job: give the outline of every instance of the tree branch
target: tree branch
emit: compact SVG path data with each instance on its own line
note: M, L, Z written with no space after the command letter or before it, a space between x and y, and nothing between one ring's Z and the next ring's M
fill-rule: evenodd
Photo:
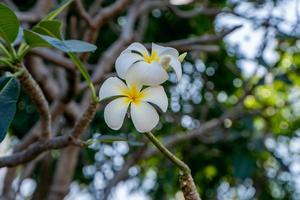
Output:
M221 12L220 9L216 8L212 8L202 7L203 6L199 7L199 6L194 8L193 10L180 10L177 6L171 5L169 7L174 14L181 18L192 18L199 15L215 16Z
M42 135L40 135L44 138L46 138L50 137L51 133L51 119L48 102L47 101L41 89L34 79L32 77L30 73L28 72L23 63L22 63L17 66L22 70L23 70L22 74L18 77L20 81L22 86L31 99L33 103L38 111L40 115L41 121L41 125Z
M33 144L26 149L22 151L9 156L7 156L0 158L0 168L5 167L10 167L15 166L19 164L27 162L33 159L40 154L46 151L54 149L60 149L70 145L72 145L84 147L84 143L78 142L78 138L87 127L93 118L96 112L97 108L97 103L91 102L90 104L80 119L79 119L71 133L60 136L55 137L51 139L37 142Z
M165 147L151 132L146 132L145 134L152 143L159 149L161 153L171 161L180 171L180 176L179 180L182 191L185 198L185 200L201 200L201 199L197 191L196 186L192 177L190 169L187 164L178 158Z

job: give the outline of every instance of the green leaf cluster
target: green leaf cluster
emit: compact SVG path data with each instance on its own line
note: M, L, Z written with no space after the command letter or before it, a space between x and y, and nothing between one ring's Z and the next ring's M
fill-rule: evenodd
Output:
M65 40L62 35L61 31L62 23L55 19L73 0L65 0L62 4L52 11L30 30L28 29L23 30L20 26L20 23L15 13L8 7L0 2L0 67L7 67L17 74L22 72L18 67L24 57L32 48L43 47L53 47L67 54L81 73L87 82L92 92L94 101L98 101L97 95L88 73L81 61L74 53L93 52L98 48L94 45L83 41L75 40ZM16 102L19 95L20 88L18 80L14 77L0 77L0 113L1 117L0 126L0 141L2 141L13 118L16 110ZM20 39L21 41L20 45L16 45L19 41Z

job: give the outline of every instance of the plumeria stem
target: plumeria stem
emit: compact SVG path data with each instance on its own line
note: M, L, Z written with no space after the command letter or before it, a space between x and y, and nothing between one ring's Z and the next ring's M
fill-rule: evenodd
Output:
M8 58L11 58L11 54L7 51L4 45L0 42L0 51L4 53Z
M201 200L201 199L197 191L196 186L192 177L191 174L190 168L183 161L178 158L167 149L151 132L146 132L145 134L152 143L168 158L171 162L177 166L180 170L181 171L179 180L181 188L182 191L185 198L185 200Z
M70 52L69 51L68 55L75 65L80 71L82 75L87 82L90 88L92 95L94 103L95 102L99 102L99 100L93 84L89 75L86 69L80 60L74 53Z
M190 170L188 166L182 161L169 151L154 135L150 132L145 132L146 135L149 139L164 155L173 163L183 172L191 173L190 172Z
M24 42L22 42L17 52L17 55L19 60L23 59L23 57L27 54L30 49L30 47Z

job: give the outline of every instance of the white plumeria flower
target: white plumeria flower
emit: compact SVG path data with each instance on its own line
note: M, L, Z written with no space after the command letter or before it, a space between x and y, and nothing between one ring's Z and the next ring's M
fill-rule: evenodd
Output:
M163 87L162 86L148 87L142 90L142 85L128 81L127 80L127 85L117 77L111 77L106 80L103 84L100 89L99 96L100 100L102 100L111 97L117 97L107 105L104 110L104 117L105 121L109 127L116 130L120 129L122 125L129 106L130 106L130 115L134 125L138 132L149 132L158 124L159 120L159 116L156 110L150 103L154 104L160 108L164 112L166 112L168 105L168 99Z
M119 77L125 80L133 78L139 82L144 85L152 86L159 85L168 80L167 69L171 66L175 72L177 77L178 82L182 76L182 70L181 63L178 57L180 55L176 49L169 47L165 47L152 43L151 55L148 51L142 44L138 43L132 43L128 48L123 51L116 61L116 71Z

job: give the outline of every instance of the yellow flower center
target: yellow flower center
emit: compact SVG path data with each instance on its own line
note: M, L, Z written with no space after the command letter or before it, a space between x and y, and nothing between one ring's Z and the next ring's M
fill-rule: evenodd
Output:
M150 56L147 52L144 52L143 55L144 61L150 64L151 63L154 61L159 62L160 59L158 55L157 51L152 51Z
M144 92L139 91L138 87L136 85L132 85L130 86L122 91L122 92L127 98L126 97L126 102L124 103L132 103L130 102L137 104L141 102L141 101L145 96Z

